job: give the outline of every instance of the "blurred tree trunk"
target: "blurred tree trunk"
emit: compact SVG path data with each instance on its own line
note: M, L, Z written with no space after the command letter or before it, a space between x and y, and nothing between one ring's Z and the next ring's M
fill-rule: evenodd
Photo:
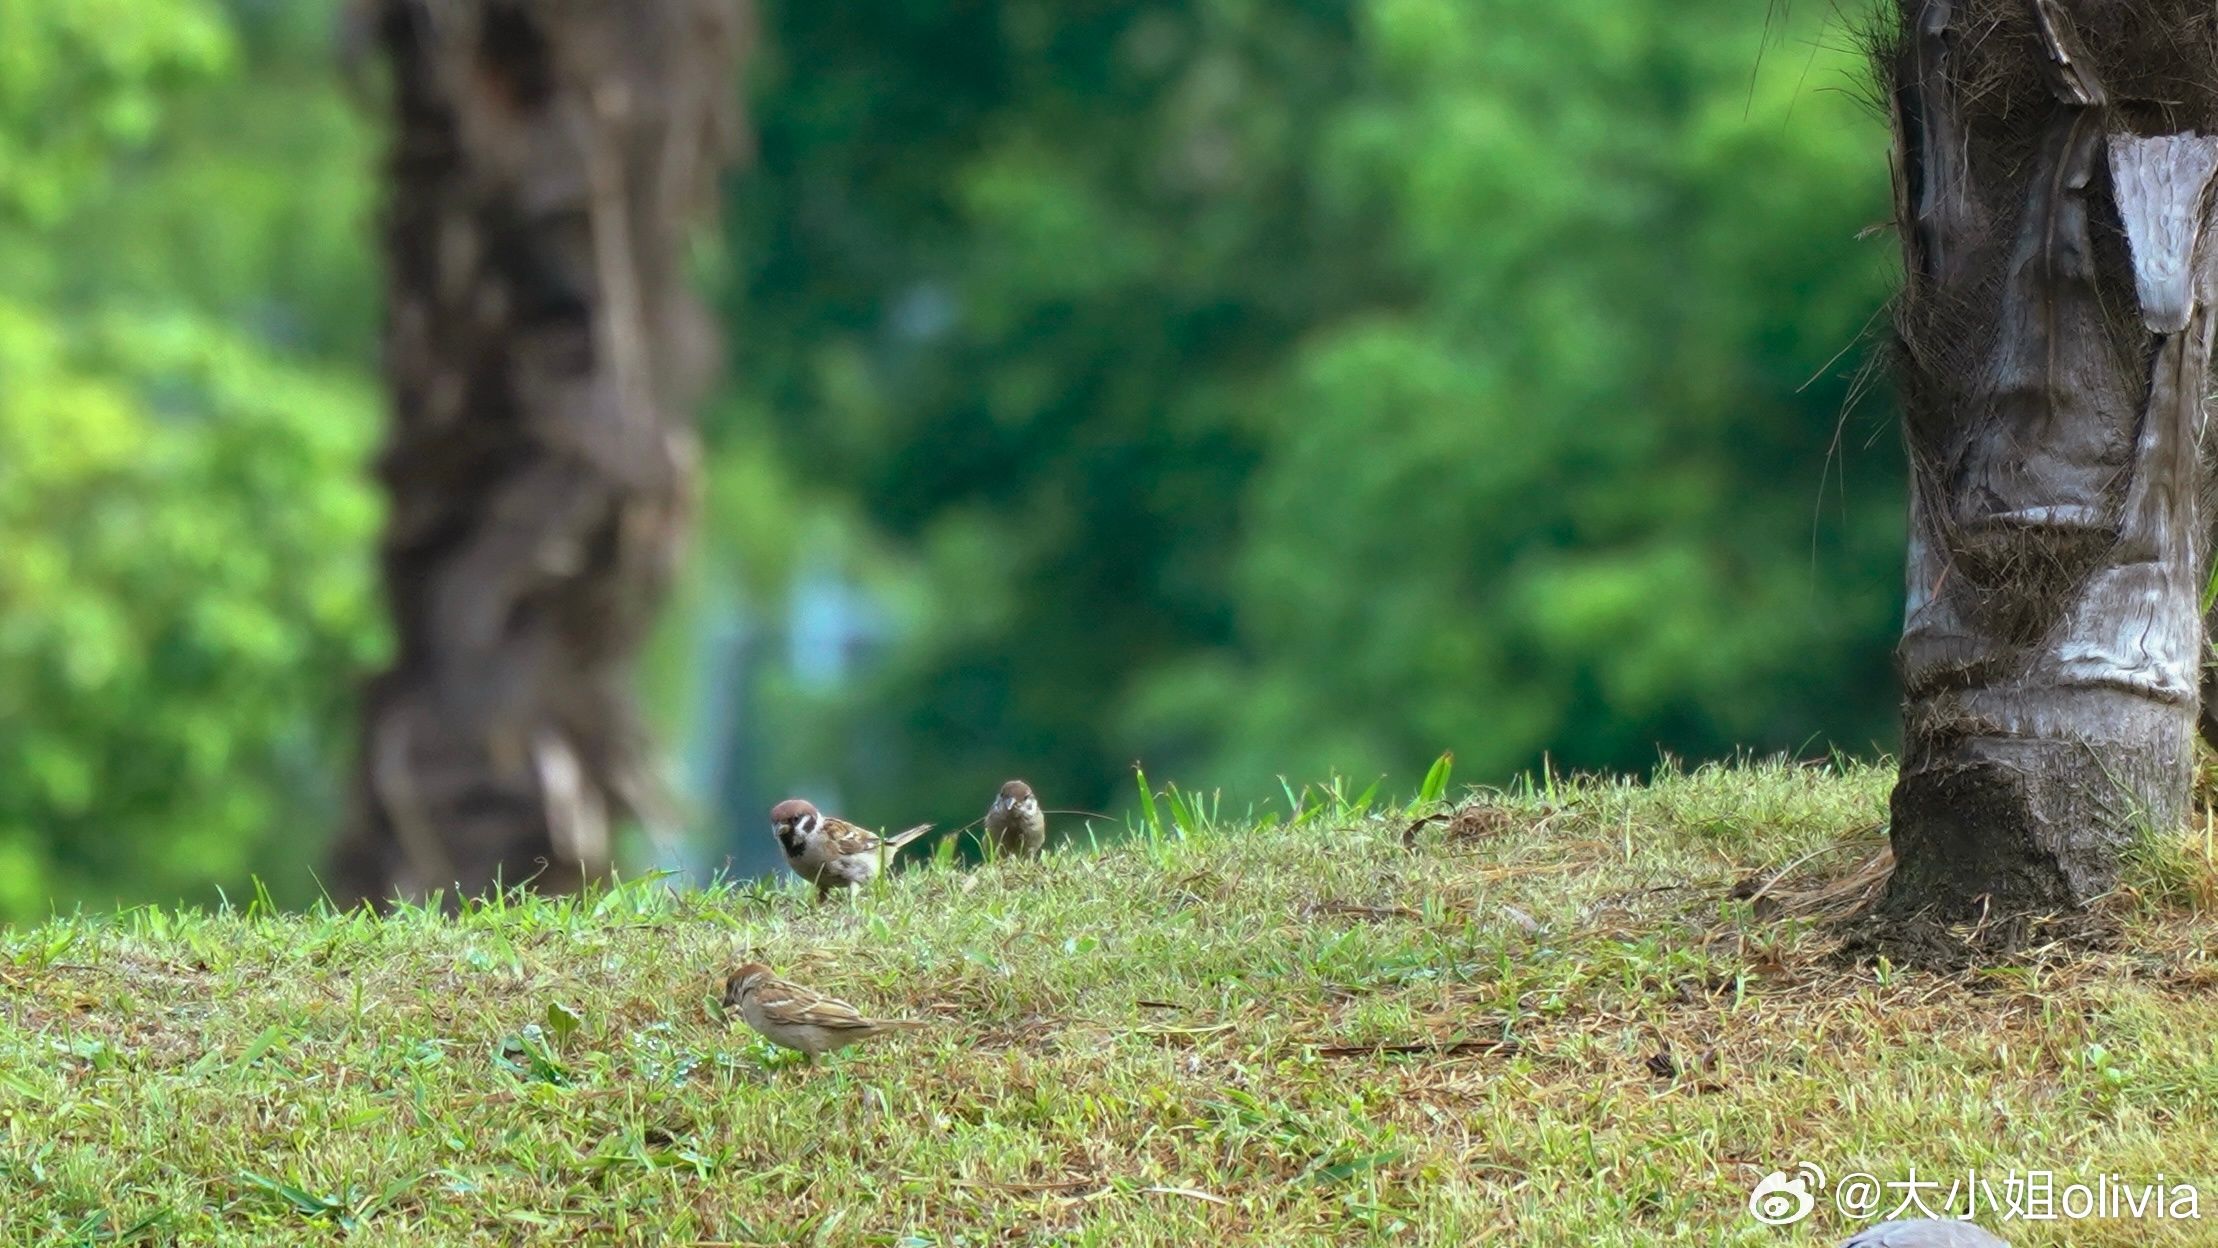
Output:
M1907 273L1897 317L1906 438L1912 467L1907 616L1899 657L1905 686L1905 759L1892 802L1896 870L1880 913L1905 932L1916 918L2004 921L1988 934L2008 941L2029 914L2077 909L2114 885L2119 851L2140 828L2173 828L2187 808L2204 640L2200 595L2208 567L2204 397L2210 392L2212 249L2205 234L2218 141L2196 135L2218 128L2218 15L2207 0L1901 0L1895 38L1883 52L1897 140L1896 191Z
M499 883L568 891L608 870L612 821L653 817L658 788L630 687L630 667L681 550L696 459L688 412L715 369L714 331L682 282L689 228L707 216L739 126L736 62L744 31L744 0L366 0L366 28L389 63L394 131L384 232L388 294L385 361L394 421L379 471L391 497L382 564L398 649L392 665L365 692L354 814L334 857L334 892L348 900L481 892Z

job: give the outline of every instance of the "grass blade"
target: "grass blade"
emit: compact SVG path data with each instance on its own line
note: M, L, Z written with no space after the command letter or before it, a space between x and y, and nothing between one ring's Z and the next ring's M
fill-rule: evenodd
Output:
M1415 804L1422 805L1443 800L1446 794L1452 770L1454 756L1452 751L1446 751L1441 754L1428 771L1421 785Z
M1144 825L1152 837L1159 838L1163 837L1163 829L1154 794L1140 765L1136 761L1134 769L1141 800Z

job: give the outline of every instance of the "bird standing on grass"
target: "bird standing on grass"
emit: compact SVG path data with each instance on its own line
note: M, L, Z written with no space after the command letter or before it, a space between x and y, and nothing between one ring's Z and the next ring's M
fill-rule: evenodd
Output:
M765 964L749 962L730 972L722 999L727 1010L736 1008L749 1026L778 1046L802 1052L812 1066L819 1055L871 1039L892 1030L920 1028L929 1024L911 1020L882 1020L863 1017L853 1006L776 977Z
M838 888L856 889L870 882L899 849L933 828L928 822L883 839L877 833L836 818L824 816L809 801L790 798L777 804L771 811L772 830L792 871L816 886L820 902Z
M1927 1218L1884 1222L1864 1228L1845 1242L1841 1248L2010 1248L2008 1243L1968 1221Z
M1031 787L1024 780L1010 780L1003 785L985 818L986 832L997 856L1037 856L1043 849L1046 837L1045 816Z

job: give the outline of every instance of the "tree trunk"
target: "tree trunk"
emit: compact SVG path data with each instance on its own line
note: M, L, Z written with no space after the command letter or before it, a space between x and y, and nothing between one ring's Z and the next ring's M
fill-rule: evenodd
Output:
M688 229L707 214L739 120L735 77L745 0L368 0L370 26L389 63L395 128L384 234L389 298L385 351L394 425L379 471L391 497L382 564L398 653L365 694L354 812L334 856L334 892L346 900L474 894L509 884L568 891L608 871L612 821L653 816L655 772L630 689L630 667L681 550L696 459L687 413L715 368L714 333L681 279Z
M2196 135L2218 128L2218 15L2205 0L1900 0L1900 23L1883 54L1895 125L1897 210L1907 269L1897 317L1906 438L1912 471L1907 613L1900 655L1905 691L1905 757L1892 801L1895 872L1880 913L1888 920L2010 918L2078 909L2114 885L2120 849L2140 830L2174 827L2187 809L2204 633L2200 597L2207 569L2203 397L2210 392L2212 241L2204 238L2218 141Z

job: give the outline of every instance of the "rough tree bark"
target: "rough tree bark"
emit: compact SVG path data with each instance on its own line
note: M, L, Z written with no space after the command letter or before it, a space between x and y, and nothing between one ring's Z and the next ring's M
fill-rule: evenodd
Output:
M379 471L391 497L382 564L398 654L365 693L354 813L334 855L334 891L349 900L479 893L499 883L568 891L608 870L612 820L652 816L656 801L646 742L629 691L629 668L673 567L688 517L695 458L687 411L714 370L714 332L681 280L687 233L712 208L717 177L738 134L736 71L746 0L366 0L364 16L389 65L394 127L385 226L388 296L385 368L392 396L392 431Z
M2141 828L2175 826L2188 802L2204 636L2200 597L2209 561L2204 397L2210 392L2214 239L2207 236L2218 129L2218 11L2206 0L1899 0L1899 22L1882 52L1896 133L1896 199L1907 273L1896 314L1905 429L1912 471L1907 614L1899 656L1905 689L1905 760L1892 800L1895 871L1880 913L1887 921L2009 919L2078 909L2114 885L2120 848Z

